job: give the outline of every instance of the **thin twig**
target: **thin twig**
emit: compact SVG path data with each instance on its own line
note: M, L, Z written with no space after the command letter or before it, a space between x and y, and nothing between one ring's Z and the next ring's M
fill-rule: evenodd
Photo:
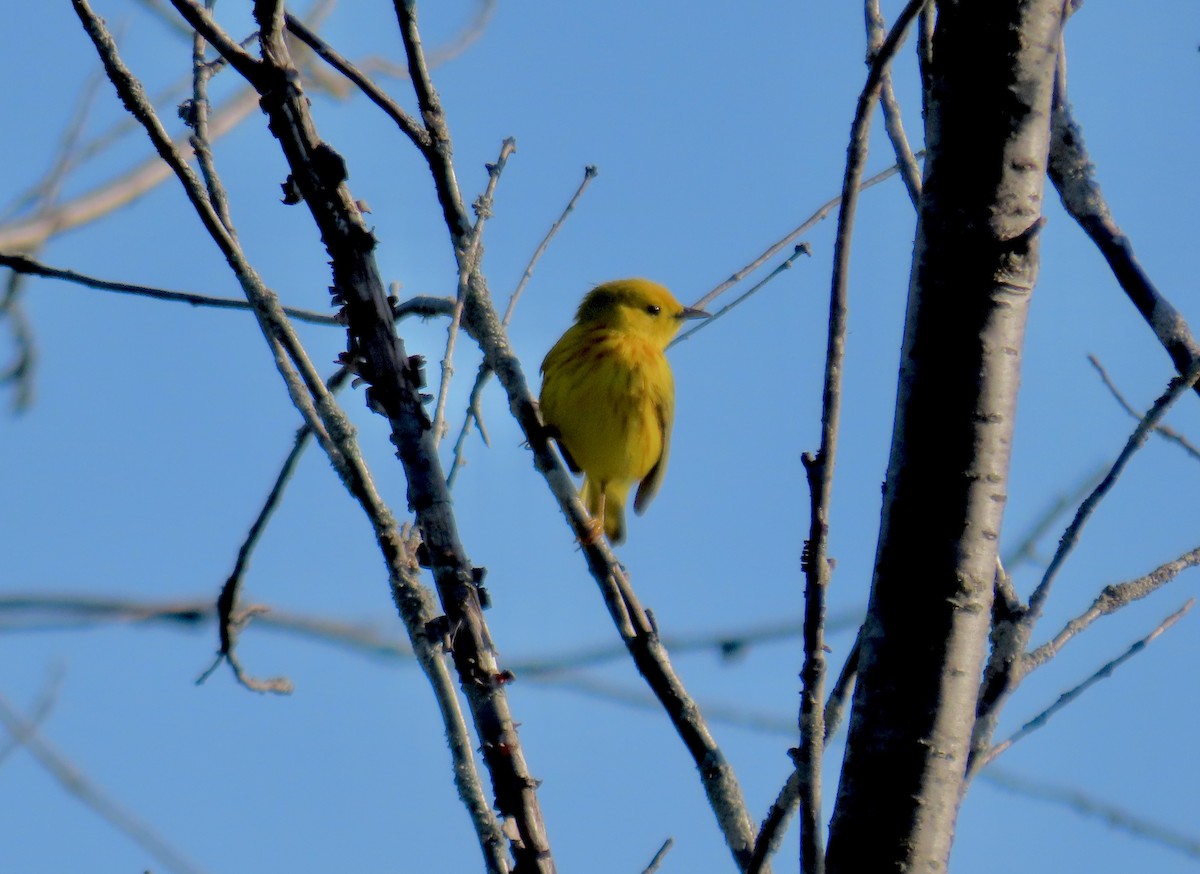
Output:
M202 869L171 846L147 824L121 806L43 737L32 722L21 715L4 697L0 695L0 722L13 737L22 744L64 791L73 796L166 868L179 874L201 874Z
M827 201L803 222L771 245L750 262L732 274L692 305L697 308L705 308L710 303L748 275L756 270L797 239L830 215L842 203L842 196L838 195ZM860 193L885 181L900 172L899 165L894 165L861 182L858 189ZM923 150L915 154L919 158L923 158L925 154Z
M649 713L660 712L662 708L661 701L653 694L641 686L634 687L585 672L559 672L530 678L540 686L562 689L594 699L599 699ZM739 704L728 704L712 700L697 700L692 704L703 711L709 721L751 731L783 737L795 741L795 722L783 714L750 710Z
M447 480L448 486L453 487L458 473L465 464L465 445L471 426L475 424L485 445L490 443L482 418L481 401L482 391L493 372L485 360L480 363L469 397L464 421L455 444ZM533 273L534 268L565 220L574 209L581 196L598 172L596 166L588 165L584 171L584 177L568 203L534 251L510 299L501 322L502 327L507 328L515 311L516 305Z
M430 143L428 133L421 124L408 113L356 66L337 52L293 14L287 12L285 20L288 30L313 50L316 54L360 89L367 98L384 112L419 149L427 148Z
M854 642L847 656L840 673L831 690L825 705L825 739L826 746L838 730L847 705L852 695L856 679L862 643L862 630L861 625Z
M1141 651L1180 619L1195 605L1195 598L1188 600L1181 608L1169 616L1146 636L1132 645L1121 655L1107 663L1082 682L1061 695L1055 702L1023 726L1006 740L993 746L985 753L975 758L969 770L969 774L977 773L1014 744L1046 724L1051 717L1078 698L1081 694L1101 680L1110 676L1116 669Z
M91 222L136 199L170 177L172 170L157 155L153 155L121 175L100 183L96 187L27 218L19 218L0 224L0 251L23 252L34 250L53 235ZM257 95L250 89L242 89L210 116L209 139L213 141L232 130L257 108ZM176 139L175 146L186 159L192 156L185 134Z
M1098 373L1104 384L1123 409L1135 420L1140 420L1145 413L1138 411L1128 402L1112 380L1104 367L1095 355L1089 355L1088 360ZM1156 434L1177 445L1190 455L1193 459L1200 460L1200 449L1193 444L1184 436L1169 426L1160 423L1154 430Z
M802 254L811 256L811 247L806 243L797 244L791 255L782 262L765 277L730 303L713 313L711 317L703 320L690 329L676 336L668 345L668 349L688 339L702 328L714 322L755 294L781 274L792 267L794 263Z
M574 210L578 202L591 182L598 174L598 168L592 164L584 168L583 179L556 220L552 224L549 229L532 254L515 289L510 297L501 321L502 326L508 328L517 304L527 284L531 278L536 265L565 221Z
M13 361L0 372L0 385L11 382L16 384L12 407L14 412L19 413L29 408L33 402L35 382L33 376L37 360L37 349L32 326L22 306L21 293L26 277L15 270L6 279L3 296L0 300L0 318L7 322L14 347Z
M313 429L306 421L298 429L291 448L263 505L239 549L234 568L224 584L217 600L222 616L231 617L239 598L239 592L250 558L279 502L299 459L313 434ZM453 308L453 302L443 298L413 298L393 307L393 314L397 321L408 315L418 314L424 316L436 313L449 313ZM208 669L196 681L202 684L232 649L232 622L222 622L220 628L221 646L216 659ZM354 377L354 369L344 365L326 380L326 386L331 395L339 392ZM238 664L230 662L239 682L244 682L245 676Z
M212 598L178 599L158 602L83 594L38 594L0 595L0 618L0 632L32 632L75 631L109 624L136 625L161 625L188 630L219 619ZM367 657L412 662L415 657L413 648L406 640L384 633L370 623L336 620L253 604L256 628L291 635ZM507 663L516 680L559 689L646 712L661 712L660 702L643 688L614 682L568 666L554 667L555 653ZM795 722L782 714L751 711L742 706L715 701L703 701L698 704L712 722L794 740ZM742 632L731 630L728 637L735 640L753 633L753 628ZM537 665L537 669L525 672L524 664ZM700 638L695 639L695 649L700 649ZM714 642L711 648L721 652L720 646Z
M824 832L821 817L821 769L825 738L824 685L825 674L824 627L825 596L832 570L827 556L833 480L840 419L843 366L848 318L848 293L851 237L868 147L871 110L880 93L886 72L912 22L926 0L909 0L871 62L868 76L859 96L851 129L835 241L830 296L822 407L821 441L817 453L801 455L810 492L810 526L802 561L805 578L805 615L804 660L801 672L800 746L795 759L800 780L801 870L807 874L822 874L825 866Z
M84 148L80 141L89 115L99 88L104 79L102 71L97 71L87 78L78 95L75 106L62 135L56 154L44 176L30 189L13 203L10 214L15 214L31 203L35 215L43 212L57 201L59 193Z
M1071 492L1058 494L1042 513L1016 541L1014 546L1006 550L1001 559L1003 565L1010 573L1023 563L1038 560L1037 548L1042 539L1055 524L1066 510L1079 504L1101 481L1106 471L1106 466L1099 466L1090 474L1078 482Z
M26 724L31 731L39 731L57 703L65 672L60 664L51 669L36 700L25 717ZM22 747L22 740L20 736L10 732L8 738L0 743L0 766L12 754Z
M222 223L231 234L235 233L229 211L227 195L216 170L209 137L209 118L208 81L214 73L205 63L206 40L199 32L192 32L193 54L193 71L192 96L185 124L192 128L193 134L189 139L208 191L209 199ZM205 0L206 8L211 12L215 0Z
M80 142L86 122L103 78L102 71L97 71L86 80L81 89L50 166L46 173L30 191L13 205L13 215L28 204L32 203L34 217L40 217L52 210L69 175L72 164L81 148ZM7 321L14 348L13 362L0 373L0 384L14 382L16 387L13 396L13 412L21 413L33 405L37 356L33 328L24 310L22 297L25 280L15 272L7 277L3 298L0 302L0 317Z
M490 447L490 439L483 421L481 402L483 391L493 372L486 361L481 361L467 401L465 417L454 446L447 478L448 487L453 488L458 474L466 464L465 449L471 426L475 425L485 446Z
M1170 408L1184 392L1191 390L1200 379L1200 358L1185 378L1173 378L1170 385L1140 421L1105 477L1081 504L1071 524L1064 533L1057 549L1038 586L1029 599L1030 614L1025 623L1031 626L1036 620L1044 604L1057 573L1080 538L1083 528L1103 498L1112 488L1134 454L1146 441Z
M53 267L24 256L0 253L0 267L7 267L22 274L62 280L94 289L141 296L161 300L219 309L254 310L254 304L244 299L223 298L121 282L109 281L70 270ZM311 310L282 306L282 311L291 318L308 323L339 327L340 323L334 316Z
M1200 860L1200 838L1172 830L1159 823L1148 820L1122 807L1100 800L1080 790L1056 785L1015 775L1009 771L992 766L980 773L980 779L1020 796L1050 802L1085 817L1102 820L1106 825L1132 836L1182 853L1194 860Z
M756 841L754 853L746 870L746 874L759 874L768 860L777 852L786 833L788 823L800 800L801 787L801 776L798 768L794 767L765 816Z
M885 70L882 77L879 101L883 112L885 128L901 171L901 176L914 207L919 205L922 184L920 168L910 146L903 126L902 113L894 89L890 70ZM871 64L882 44L886 33L885 23L877 0L866 0L865 11L868 47L867 64Z
M658 871L667 854L672 847L674 842L674 838L668 837L656 853L647 866L643 870L642 874L653 874Z
M1064 645L1101 617L1114 613L1127 605L1150 595L1172 580L1185 570L1200 565L1200 546L1138 578L1117 584L1106 586L1090 607L1084 613L1068 622L1055 637L1024 657L1020 669L1022 677L1051 660L1059 653Z
M968 773L977 773L978 767L972 764L977 758L986 754L997 726L1000 708L1021 680L1021 666L1024 653L1059 570L1078 542L1084 527L1105 495L1110 491L1134 454L1145 443L1149 435L1171 406L1183 393L1192 389L1200 378L1200 358L1187 378L1173 377L1167 390L1141 420L1102 480L1081 503L1072 521L1063 534L1054 554L1022 615L999 645L994 646L986 668L979 696L978 711L972 738L972 750L968 766Z
M487 166L489 177L485 190L474 203L476 219L465 245L456 253L459 271L459 280L454 310L447 331L447 339L444 356L441 363L441 378L433 422L434 446L438 445L446 430L445 412L453 370L453 354L461 322L463 308L468 294L469 275L479 270L482 253L482 234L485 222L492 216L495 188L510 156L516 151L515 139L508 137L503 142L497 161Z
M676 655L691 652L715 652L728 661L740 658L756 647L800 637L803 632L803 624L795 620L751 625L739 628L689 634L663 634L660 639L664 647ZM624 647L602 643L571 650L555 652L537 659L519 657L508 663L511 668L522 676L542 676L561 671L603 665L627 653ZM855 622L862 611L849 611L834 617L826 626L831 630L845 628Z

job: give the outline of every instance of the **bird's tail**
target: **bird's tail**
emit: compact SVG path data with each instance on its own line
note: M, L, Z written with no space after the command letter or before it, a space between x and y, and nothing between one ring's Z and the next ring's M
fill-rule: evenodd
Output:
M585 477L581 493L582 501L593 519L599 519L602 513L605 533L611 543L617 545L624 541L626 532L624 508L627 490L617 490L610 485L605 490L589 477Z

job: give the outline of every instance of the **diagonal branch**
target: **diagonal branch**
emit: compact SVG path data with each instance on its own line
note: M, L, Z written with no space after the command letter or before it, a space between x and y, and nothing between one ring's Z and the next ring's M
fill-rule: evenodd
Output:
M168 843L148 824L122 807L39 733L34 722L24 717L4 698L0 695L0 722L8 733L27 750L61 787L155 859L165 868L178 874L201 874L202 870Z
M1145 442L1172 405L1184 392L1192 390L1200 379L1200 359L1186 378L1174 378L1164 393L1140 421L1106 475L1081 503L1072 521L1065 531L1052 558L1022 615L1014 622L1010 631L993 649L986 668L978 699L976 724L973 731L971 761L987 752L998 723L1000 709L1022 678L1023 655L1048 597L1058 572L1080 538L1083 528L1103 498L1112 488L1134 454ZM978 772L978 767L971 765L971 773Z
M566 219L573 211L578 201L598 171L595 166L589 165L584 169L584 177L565 207L534 251L508 303L501 324L507 329L524 289L531 277L535 266ZM466 415L453 451L453 457L447 479L448 484L451 488L464 463L464 446L472 424L476 425L485 444L488 445L488 437L482 422L480 403L483 389L493 373L485 361L480 363L468 400Z
M399 530L392 515L376 491L348 421L332 399L295 336L275 296L265 286L215 212L204 188L171 142L141 86L124 65L105 26L85 0L72 0L75 10L96 47L111 81L128 110L144 127L156 149L180 181L197 214L235 273L254 309L293 402L311 426L347 490L354 496L372 523L377 542L388 565L393 596L421 664L434 689L445 724L455 765L453 772L459 792L473 820L490 872L507 871L500 831L479 784L470 747L438 646L425 631L433 616L427 594L419 582L413 550ZM183 0L177 0L192 24L221 51L231 51L230 62L258 80L268 80L259 61L246 59L243 50L215 27L205 28L208 17L203 9ZM379 302L391 316L385 297ZM296 76L284 79L294 85Z
M1054 658L1069 641L1081 633L1095 621L1153 593L1187 569L1200 565L1200 546L1158 567L1142 577L1106 587L1083 614L1069 621L1059 633L1051 640L1024 656L1020 670L1022 678Z
M368 385L367 404L388 419L408 484L409 504L414 510L448 622L447 630L456 668L483 744L483 757L492 775L498 810L516 823L517 837L509 843L520 869L541 870L552 866L533 779L527 768L503 687L504 676L496 664L476 586L483 573L472 568L461 543L433 441L431 423L422 406L422 362L408 357L392 323L391 310L373 252L376 243L345 183L346 171L343 159L319 138L283 33L279 4L260 2L254 6L261 33L262 60L251 62L220 33L204 10L190 0L173 0L175 7L258 89L271 132L278 140L291 171L291 184L309 208L331 259L335 303L340 303L350 332L346 359ZM480 833L485 855L496 864L488 834Z
M698 708L673 670L653 623L633 592L627 575L606 543L599 541L582 547L589 569L600 588L607 607L637 667L662 704L698 768L717 821L740 869L747 864L754 844L754 830L736 776L712 736ZM565 468L550 445L520 363L513 351L477 264L469 276L463 324L481 346L486 361L508 393L510 409L530 445L536 469L542 473L577 537L587 544L590 519ZM395 0L394 4L421 113L435 145L424 152L435 181L450 237L456 252L466 252L472 225L464 209L453 168L449 135L441 105L430 80L417 29L415 3Z
M1023 726L1006 740L993 746L985 752L973 758L971 769L972 775L984 768L1017 742L1043 726L1057 713L1074 701L1092 686L1111 675L1116 669L1140 652L1186 614L1195 604L1195 598L1188 600L1181 608L1166 618L1149 634L1132 645L1118 657L1108 662L1082 682L1061 695L1055 702Z
M1065 77L1061 75L1056 80L1052 117L1052 141L1048 172L1065 208L1099 249L1124 292L1150 327L1169 356L1179 376L1189 373L1200 359L1200 347L1183 315L1156 287L1135 256L1132 243L1122 232L1116 223L1104 198L1086 149L1082 130L1074 118L1066 93Z
M886 132L892 145L904 184L914 207L918 207L922 186L920 168L909 144L903 125L901 109L894 89L890 70L885 70L881 78L879 100L883 113ZM873 62L884 41L886 32L885 23L877 0L867 0L865 10L868 45L867 61L869 66Z
M1135 409L1126 399L1110 377L1107 371L1096 356L1089 355L1088 360L1120 406L1135 420L1140 420L1144 414ZM1174 443L1195 459L1200 460L1200 449L1179 432L1164 424L1155 427L1155 432L1166 440Z
M821 205L817 210L798 226L773 243L750 262L736 271L692 305L697 308L705 308L714 300L748 275L756 270L797 239L826 218L843 202L840 194ZM862 181L857 188L860 193L885 181L900 172L899 164L894 165ZM923 149L914 156L922 159L925 154Z

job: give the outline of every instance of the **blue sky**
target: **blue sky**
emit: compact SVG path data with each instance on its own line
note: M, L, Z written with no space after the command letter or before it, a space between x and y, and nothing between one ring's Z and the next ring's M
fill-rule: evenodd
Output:
M530 378L590 284L619 276L648 275L693 302L838 192L854 101L865 75L861 10L853 4L526 4L500 6L478 43L434 72L449 117L461 185L477 193L506 135L517 139L485 236L485 272L500 307L590 163L599 174L535 271L510 330ZM423 678L412 664L370 658L255 626L242 638L241 658L256 675L286 674L298 687L287 699L246 693L224 671L195 687L217 644L211 627L0 632L0 694L25 709L61 675L43 737L204 871L477 871L479 856L451 784L441 728ZM23 298L39 347L34 407L0 422L0 593L75 593L151 600L214 597L299 424L253 320L244 313L205 310L31 280ZM665 635L725 632L799 617L808 501L799 453L817 449L833 219L808 235L814 253L732 314L671 352L679 399L671 466L661 493L619 552ZM1200 322L1195 274L1200 6L1180 0L1139 6L1087 3L1067 28L1070 95L1110 205L1152 278L1194 324ZM663 715L520 676L509 691L561 871L641 870L668 835L676 840L663 871L732 870L692 765ZM1133 428L1085 359L1095 353L1133 403L1146 408L1171 378L1170 364L1089 243L1048 191L1041 274L1030 319L1004 541L1011 547L1046 508L1115 457ZM1191 616L1005 756L999 765L1022 777L1075 788L1195 838L1198 618ZM504 663L551 656L617 639L584 564L493 383L483 404L492 447L472 437L454 498L470 558L487 568L494 605L487 617ZM853 615L866 604L889 436L914 214L896 179L863 195L854 239L845 402L831 530L831 615ZM247 599L402 635L367 524L318 452L308 453L251 564ZM1198 545L1200 464L1155 439L1134 460L1060 575L1038 641L1084 609L1104 585L1138 576ZM428 177L410 144L364 102L312 95L320 134L348 159L352 192L370 204L383 274L410 294L451 294L457 275ZM1194 870L1196 861L1063 809L977 783L963 807L952 866L970 872ZM0 206L47 168L78 91L99 64L66 2L2 7L0 107L20 132L0 139ZM39 255L47 262L108 278L229 297L240 292L174 183L103 220L55 238ZM215 147L242 243L267 282L291 305L324 308L328 273L306 210L278 203L285 165L257 114ZM125 872L164 867L64 792L24 751L0 760L0 849L13 872ZM702 703L795 724L799 643L763 643L731 663L708 651L675 658L685 684ZM1197 590L1194 570L1154 597L1100 623L1027 682L1005 712L1004 736L1141 636ZM125 59L154 92L187 73L191 48L140 7L113 0L96 5L120 33ZM753 815L761 818L787 774L791 735L714 721L714 733L738 772ZM322 32L344 55L401 57L390 3L338 7ZM381 420L345 395L380 491L399 514L405 486ZM69 180L64 197L84 191L147 154L138 137ZM426 46L452 39L474 12L467 2L423 9ZM456 431L478 358L469 341L458 344L451 424ZM299 327L313 359L329 372L344 341L333 328ZM441 359L445 324L403 323L408 350ZM921 131L910 49L895 71L910 136ZM87 126L99 134L124 116L104 83ZM588 676L637 692L642 688L632 666L618 659ZM1190 395L1168 417L1173 427L1200 437L1200 406ZM892 163L877 118L868 173ZM219 10L231 32L250 31L242 3ZM853 639L848 627L829 635L835 671ZM840 747L827 755L826 794L834 795ZM1037 582L1038 566L1013 568L1023 594ZM777 869L790 871L797 844L793 829ZM387 81L389 91L411 106L405 82ZM1049 555L1065 519L1039 545Z

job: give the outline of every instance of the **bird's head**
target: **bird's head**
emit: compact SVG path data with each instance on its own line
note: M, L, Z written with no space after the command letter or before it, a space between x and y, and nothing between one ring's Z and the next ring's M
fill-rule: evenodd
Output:
M664 348L676 334L685 318L707 318L709 314L701 310L685 307L663 286L644 278L630 278L603 283L592 289L581 302L576 318L581 325L598 325L632 333L645 338Z

